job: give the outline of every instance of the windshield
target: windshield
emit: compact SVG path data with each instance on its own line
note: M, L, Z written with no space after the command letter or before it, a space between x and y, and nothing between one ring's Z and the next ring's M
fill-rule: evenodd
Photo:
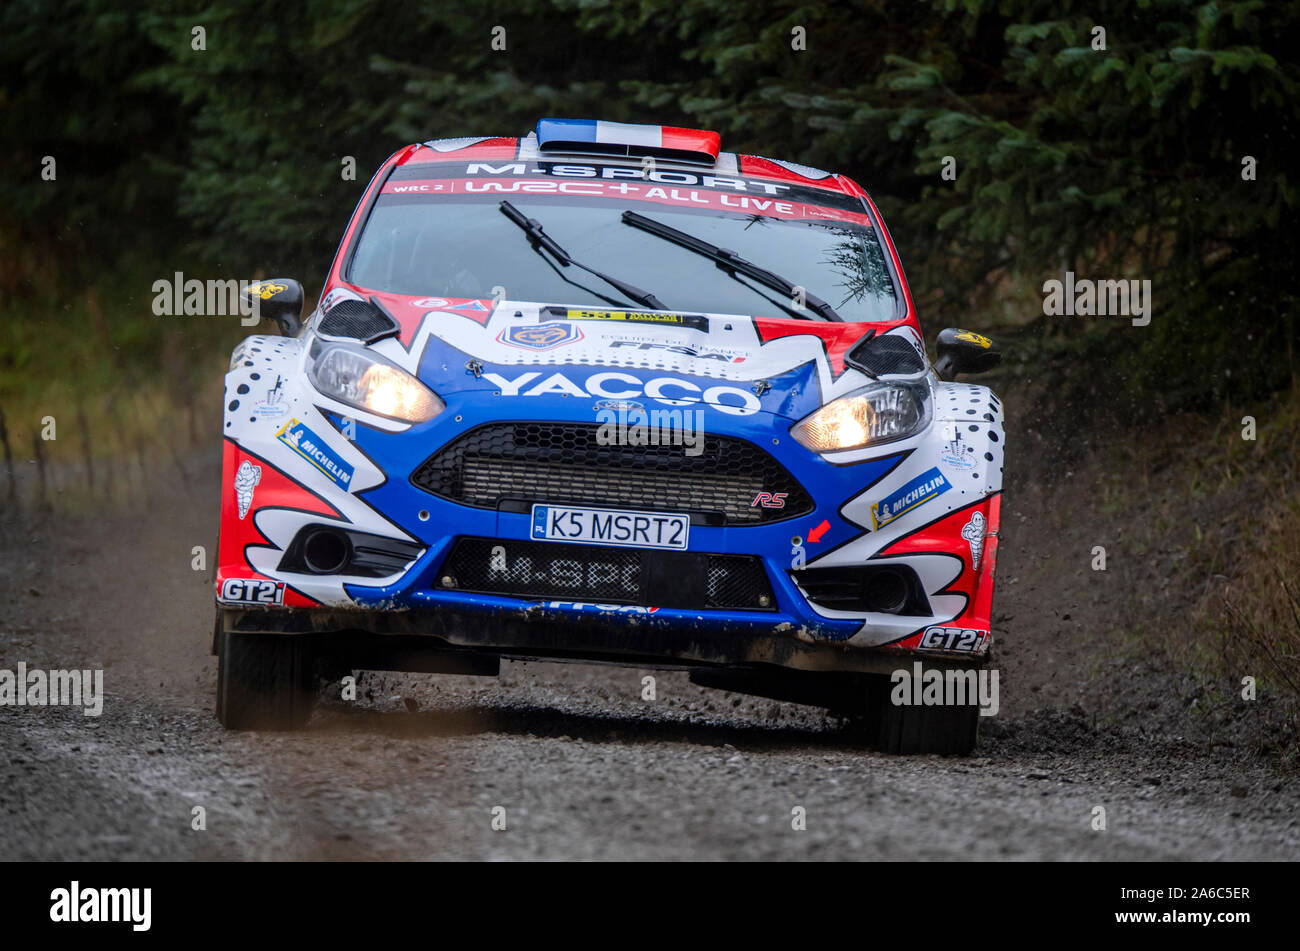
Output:
M673 310L788 317L789 299L742 274L731 277L708 258L623 223L620 211L630 207L650 214L658 220L772 270L828 302L845 321L887 321L895 317L895 293L881 247L870 227L843 221L784 220L761 215L681 208L651 202L525 195L510 195L510 202L527 217L538 219L547 234L576 260L652 293ZM470 198L382 195L375 204L355 248L346 279L370 289L407 295L486 299L502 294L506 299L591 306L634 303L598 278L533 250L526 235L499 208L500 195Z

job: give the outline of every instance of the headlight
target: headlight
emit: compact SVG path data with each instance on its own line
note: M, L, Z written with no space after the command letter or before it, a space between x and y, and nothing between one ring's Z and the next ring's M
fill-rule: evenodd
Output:
M313 384L324 394L342 402L379 415L414 423L427 421L442 411L446 406L435 394L407 372L356 348L332 344L326 346L310 365L309 376Z
M924 384L904 384L882 383L875 384L835 400L819 409L792 427L791 435L803 445L817 453L851 449L904 438L922 430L928 421L928 387Z

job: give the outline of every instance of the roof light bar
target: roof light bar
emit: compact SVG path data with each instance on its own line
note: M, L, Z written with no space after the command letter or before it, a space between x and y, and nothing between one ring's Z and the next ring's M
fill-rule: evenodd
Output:
M713 165L716 161L720 150L720 135L716 132L655 125L643 125L591 120L545 118L538 121L536 131L539 151L636 157L643 156L659 157L682 162Z

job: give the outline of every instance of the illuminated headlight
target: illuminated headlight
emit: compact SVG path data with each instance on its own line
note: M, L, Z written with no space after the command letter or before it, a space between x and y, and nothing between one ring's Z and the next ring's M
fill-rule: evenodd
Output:
M877 383L828 403L792 427L791 435L804 446L816 452L827 452L851 449L901 439L919 432L928 422L929 412L928 389L924 383L910 384Z
M344 345L330 344L314 357L308 376L320 392L339 401L379 415L414 423L427 421L442 411L446 406L436 395L409 373L360 349Z

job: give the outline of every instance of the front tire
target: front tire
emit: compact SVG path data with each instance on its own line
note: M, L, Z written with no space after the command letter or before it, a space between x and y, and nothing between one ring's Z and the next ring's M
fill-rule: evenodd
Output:
M874 677L868 688L868 711L863 723L869 745L883 752L906 755L929 754L966 756L970 754L976 745L981 709L975 704L952 705L895 705L891 699L891 683L888 677Z
M225 728L240 730L294 730L303 728L309 719L316 700L315 656L305 635L264 634L236 632L223 632L218 628L218 650L219 664L216 709L218 719Z

